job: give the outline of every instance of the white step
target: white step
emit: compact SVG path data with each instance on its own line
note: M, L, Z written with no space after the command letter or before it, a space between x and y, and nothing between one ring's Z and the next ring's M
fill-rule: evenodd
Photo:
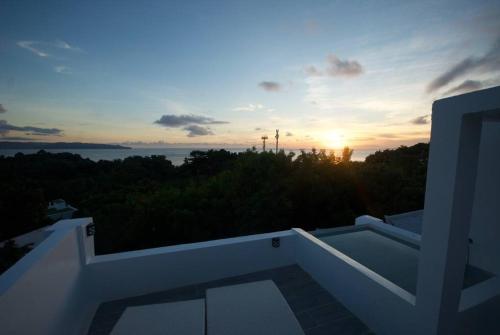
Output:
M207 290L206 294L207 314L207 335L299 335L303 335L304 333L295 316L280 291L272 281L268 280L238 285L221 287Z
M203 298L198 300L182 301L178 302L129 307L125 311L111 332L112 335L154 335L158 334L167 335L205 335L205 303Z

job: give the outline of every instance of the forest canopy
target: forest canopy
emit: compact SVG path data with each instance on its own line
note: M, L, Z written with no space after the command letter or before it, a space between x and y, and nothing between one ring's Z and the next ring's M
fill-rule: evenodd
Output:
M339 156L323 151L302 152L296 156L281 151L277 154L252 150L236 154L225 150L193 151L181 166L174 166L165 156L131 157L121 160L95 162L70 153L53 154L42 151L30 155L18 154L13 157L0 157L0 216L2 220L0 230L1 241L51 223L46 218L47 205L50 200L62 198L78 209L77 217L93 216L96 227L96 252L100 254L274 231L298 227L308 230L353 224L356 216L367 214L379 216L423 208L428 151L429 144L420 143L413 146L381 151L368 156L364 162L351 162L352 149L345 149Z

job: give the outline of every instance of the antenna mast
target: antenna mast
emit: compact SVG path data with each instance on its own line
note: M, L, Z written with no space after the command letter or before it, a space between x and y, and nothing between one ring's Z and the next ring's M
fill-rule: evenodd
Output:
M265 152L266 148L266 140L269 138L265 135L260 138L263 140L263 152Z
M276 141L276 154L278 153L278 149L279 133L279 129L276 129L276 133L275 137Z

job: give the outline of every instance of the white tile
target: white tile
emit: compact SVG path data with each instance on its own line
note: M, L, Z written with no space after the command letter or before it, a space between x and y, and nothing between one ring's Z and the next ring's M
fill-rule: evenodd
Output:
M244 284L211 289L207 290L206 298L207 308L207 335L253 335L257 334L262 335L303 335L304 333L301 327L280 291L272 281L268 280Z
M205 304L203 299L193 300L170 303L128 307L123 314L111 332L112 335L134 335L138 334L145 335L205 335Z

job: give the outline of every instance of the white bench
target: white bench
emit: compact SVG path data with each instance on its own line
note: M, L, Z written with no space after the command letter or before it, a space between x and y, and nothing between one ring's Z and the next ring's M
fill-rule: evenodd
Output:
M207 335L305 335L295 316L280 291L272 281L268 280L238 285L221 287L207 290L206 294L207 316Z
M139 334L150 335L205 335L205 302L203 298L199 300L181 301L179 302L128 307L123 314L111 332L112 335L135 335Z

